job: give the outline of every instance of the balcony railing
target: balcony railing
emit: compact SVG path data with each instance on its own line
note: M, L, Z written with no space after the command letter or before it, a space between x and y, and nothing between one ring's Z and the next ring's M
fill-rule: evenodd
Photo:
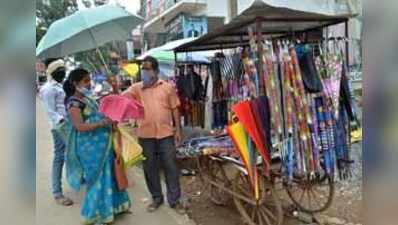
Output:
M180 2L195 3L203 3L207 1L205 0L145 0L147 1L142 1L142 3L140 11L140 15L144 17L146 19L144 20L149 20L159 15L176 4Z

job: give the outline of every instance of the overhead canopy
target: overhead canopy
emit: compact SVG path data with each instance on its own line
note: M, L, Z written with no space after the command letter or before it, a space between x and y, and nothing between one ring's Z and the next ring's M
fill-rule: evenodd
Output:
M146 56L150 56L154 57L159 61L163 63L168 64L174 63L175 57L173 50L174 49L184 44L189 43L197 39L198 38L188 38L172 41L167 43L163 45L149 50L136 58L139 60L143 60ZM205 64L211 62L208 58L214 55L212 51L207 51L203 52L199 52L182 54L177 55L177 62L196 62Z
M268 0L256 0L245 9L228 24L217 29L218 32L210 33L190 42L175 48L175 52L197 51L217 49L235 48L235 47L248 45L249 41L247 26L258 21L262 21L261 30L264 35L272 35L274 36L289 33L313 30L347 21L349 18L355 16L347 2L343 3L328 2L326 5L324 1L313 0L289 1L295 3L278 3L278 1Z

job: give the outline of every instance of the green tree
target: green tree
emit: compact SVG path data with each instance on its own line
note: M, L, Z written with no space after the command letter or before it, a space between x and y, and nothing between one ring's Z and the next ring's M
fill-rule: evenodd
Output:
M46 31L53 22L57 20L67 16L78 10L77 1L75 0L49 0L46 2L42 0L37 0L36 3L36 46L44 35Z

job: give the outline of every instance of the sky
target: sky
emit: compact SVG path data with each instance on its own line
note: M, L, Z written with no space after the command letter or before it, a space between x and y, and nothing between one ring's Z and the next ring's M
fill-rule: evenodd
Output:
M133 13L137 13L140 7L140 0L109 0L109 3L112 4L119 3L126 8L126 10ZM79 1L78 2L79 8L84 8L84 6L81 0Z

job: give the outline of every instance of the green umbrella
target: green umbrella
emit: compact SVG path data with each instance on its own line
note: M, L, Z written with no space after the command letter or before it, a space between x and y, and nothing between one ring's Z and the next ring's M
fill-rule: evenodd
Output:
M195 40L198 38L187 38L171 41L163 45L149 50L136 58L139 60L143 60L147 56L151 56L155 58L160 62L168 64L172 64L175 60L174 49L179 46ZM181 53L177 54L177 61L182 62L195 62L210 63L209 57L214 53L210 51L206 51L204 52L199 52Z
M174 52L172 51L168 51L158 50L160 51L156 51L152 52L151 56L155 57L158 61L166 63L173 63L175 59ZM179 54L178 59L181 60L181 55L180 56Z
M36 50L36 56L40 58L56 58L79 52L96 48L100 54L98 47L108 42L116 40L126 40L133 29L145 20L140 17L130 13L118 6L114 5L105 5L100 7L84 10L80 10L69 16L56 21L50 26L46 34L40 41Z

